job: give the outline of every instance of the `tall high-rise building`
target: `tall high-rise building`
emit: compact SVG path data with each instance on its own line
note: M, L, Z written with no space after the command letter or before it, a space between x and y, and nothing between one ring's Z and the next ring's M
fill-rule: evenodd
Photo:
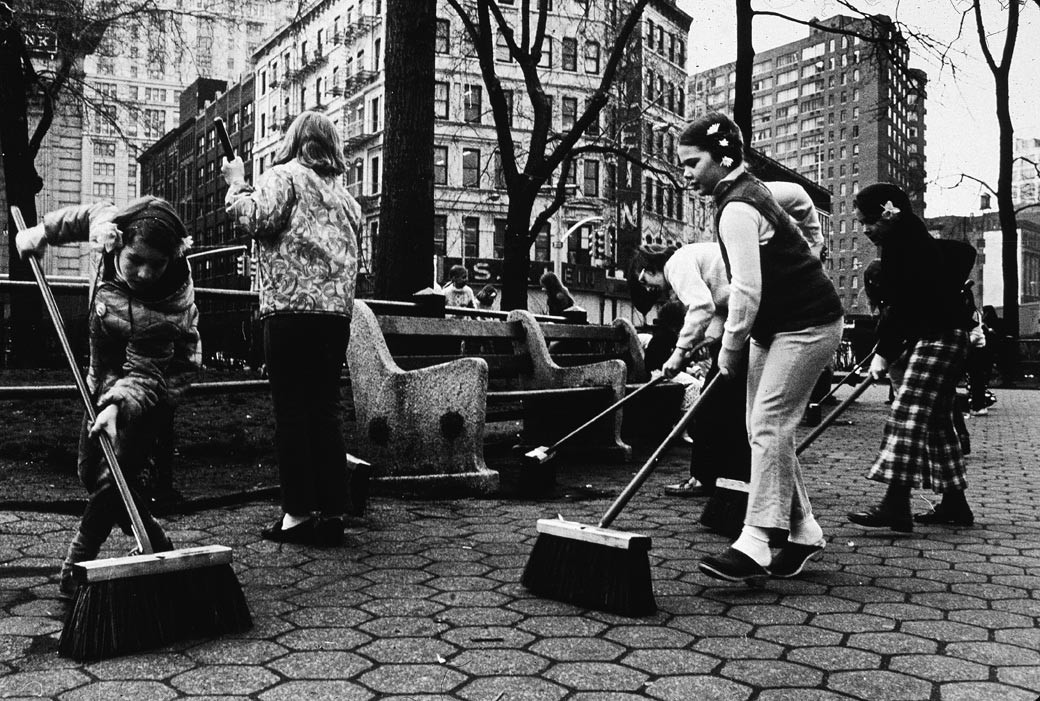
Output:
M907 43L884 15L868 19L837 16L820 21L822 25L855 30L867 36L885 36L883 46L854 37L813 28L807 38L756 54L753 71L753 132L748 140L758 151L826 187L832 193L832 223L829 272L848 313L866 313L870 310L862 286L862 271L877 251L861 230L851 200L858 188L879 181L895 182L909 192L919 215L924 214L925 73L908 67L909 53ZM719 110L731 113L735 88L733 62L691 75L689 86L691 113Z
M109 27L95 52L83 58L59 99L55 120L35 162L45 183L37 201L40 213L79 202L109 199L122 204L140 195L137 157L180 122L180 92L200 76L235 81L252 73L251 57L261 40L293 11L292 4L257 0L178 0L165 8L151 8L119 18ZM49 270L60 274L87 275L90 265L88 257L74 247L67 247L49 259ZM40 114L29 115L33 128Z

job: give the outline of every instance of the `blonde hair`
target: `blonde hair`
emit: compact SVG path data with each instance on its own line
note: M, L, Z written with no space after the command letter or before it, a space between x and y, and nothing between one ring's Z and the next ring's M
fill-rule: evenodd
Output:
M305 111L296 117L288 129L274 157L274 163L279 164L285 163L295 158L303 165L312 169L319 175L325 177L343 174L347 168L341 140L334 124L323 114L313 111Z

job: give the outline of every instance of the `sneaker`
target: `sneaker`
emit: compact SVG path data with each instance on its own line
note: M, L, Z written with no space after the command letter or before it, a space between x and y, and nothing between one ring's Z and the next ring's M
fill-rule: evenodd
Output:
M820 558L825 547L825 541L821 540L818 544L806 545L788 542L783 546L767 568L771 576L781 578L789 578L794 577L801 573L808 562Z
M705 574L716 579L734 582L743 582L749 580L768 576L769 572L749 556L733 547L729 547L718 555L704 557L699 564L699 569Z

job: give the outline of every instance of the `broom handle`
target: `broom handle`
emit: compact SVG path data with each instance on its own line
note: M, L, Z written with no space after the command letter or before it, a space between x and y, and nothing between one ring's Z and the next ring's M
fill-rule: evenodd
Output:
M818 401L812 403L816 405L820 405L835 394L838 389L846 384L851 377L855 374L873 357L877 349L876 345L862 360L857 363L843 379L833 386L831 390L822 398Z
M831 412L800 442L796 449L796 455L800 454L814 442L828 427L834 423L837 419L859 396L863 394L866 390L874 381L873 377L868 375L861 383L856 386L848 397L844 400Z
M29 255L27 258L54 326L66 358L71 369L78 390L92 425L97 417L97 413L67 337L61 314L49 285L35 255ZM130 517L132 531L139 550L143 554L153 553L153 548L131 494L129 486L118 464L113 447L106 433L101 432L98 437L118 490ZM17 227L20 231L27 228L19 208L12 206L11 211Z
M683 415L678 422L639 471L610 506L597 525L601 528L606 528L612 523L654 470L661 455L682 432L709 395L713 393L721 382L727 381L722 374L718 374L706 385L695 402Z
M548 450L554 451L571 439L597 422L615 411L644 391L662 383L668 379L663 374L644 384L605 409L554 443ZM706 339L693 347L691 353L699 350L710 343L710 340Z
M216 117L214 120L214 124L217 135L223 149L224 154L229 161L235 159L235 152L231 141L222 118Z

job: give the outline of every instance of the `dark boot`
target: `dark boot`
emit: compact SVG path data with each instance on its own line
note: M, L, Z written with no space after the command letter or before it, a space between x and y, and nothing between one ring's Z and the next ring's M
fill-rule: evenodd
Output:
M966 500L963 490L951 489L943 493L941 502L928 512L914 515L914 521L924 524L945 524L963 526L971 526L974 522L974 515Z
M912 532L913 528L909 499L910 495L910 487L906 485L894 484L890 483L885 495L880 504L865 511L848 513L848 521L867 527L880 528L887 528L901 532Z

